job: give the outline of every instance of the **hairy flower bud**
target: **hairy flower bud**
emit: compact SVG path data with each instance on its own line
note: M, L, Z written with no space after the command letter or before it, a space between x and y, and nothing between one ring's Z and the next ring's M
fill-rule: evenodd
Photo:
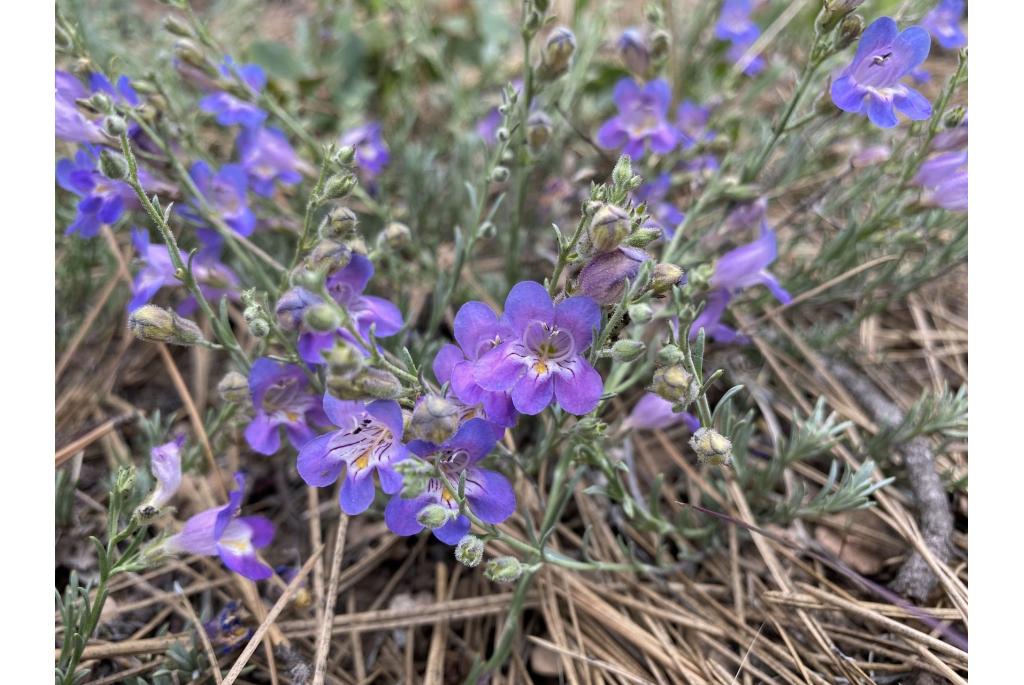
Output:
M358 217L352 210L344 206L333 207L328 214L324 222L320 226L319 232L321 239L336 239L343 240L352 236L355 232L358 222Z
M309 329L319 332L328 332L336 330L340 324L340 318L336 308L326 303L319 303L306 309L303 318L304 322Z
M338 148L335 154L334 159L335 163L342 166L346 166L352 163L355 157L356 152L354 147L350 145L345 145Z
M105 132L112 137L116 138L127 132L127 125L124 119L120 116L116 114L111 114L104 118L103 127Z
M243 311L243 317L247 323L251 334L255 337L260 338L266 337L270 331L270 322L267 313L261 305L253 303L245 307Z
M732 442L712 428L702 427L696 430L690 440L690 446L696 453L701 464L724 465L730 463L732 456L731 452Z
M485 566L484 574L486 578L495 582L502 583L511 583L517 580L523 573L523 566L519 560L514 557L506 556L489 560Z
M549 79L555 78L563 74L567 71L576 48L576 40L572 31L565 27L557 27L548 37L543 48L542 75Z
M633 323L640 324L645 324L650 322L653 318L654 313L652 308L647 303L637 303L629 306L627 310L629 316L629 320Z
M162 25L164 29L169 33L176 36L186 38L191 38L193 34L190 26L186 22L176 15L168 15L163 18Z
M650 45L650 53L652 61L658 64L662 63L668 58L671 46L671 38L667 31L659 29L651 33L649 41Z
M631 362L640 358L646 352L646 346L642 341L636 340L629 340L623 339L615 342L611 349L612 358L617 361L622 362Z
M407 225L399 222L390 222L381 233L382 240L387 246L393 250L399 250L409 245L411 238L411 230Z
M344 400L387 399L395 400L403 395L403 388L398 378L389 371L369 366L362 367L353 372L349 371L341 372L329 366L327 377L327 386L332 395Z
M863 33L865 25L863 18L859 15L855 14L851 14L843 18L840 24L835 43L835 49L840 50L844 49L855 42Z
M659 366L665 366L682 363L685 359L685 354L678 346L669 344L662 347L658 353L658 362Z
M409 431L412 436L436 444L441 444L458 429L460 414L460 407L450 399L429 393L418 402L413 411Z
M593 251L597 253L608 252L617 248L629 236L631 229L631 223L629 215L620 207L609 204L604 204L595 213L588 227L588 233L590 245Z
M244 375L237 371L232 370L225 374L218 383L217 390L220 397L223 401L228 402L242 404L250 399L248 379Z
M553 129L552 122L549 116L541 111L536 111L531 113L527 121L526 135L528 144L531 151L536 154L542 151L551 137Z
M452 518L453 511L447 507L436 504L430 504L425 507L417 514L416 518L419 523L426 528L433 530L441 527L447 524Z
M325 199L339 199L345 197L353 190L357 183L356 177L352 173L336 174L328 178L323 187L322 196Z
M214 75L216 72L207 61L199 47L190 38L179 38L175 43L173 49L176 57L183 62L208 73L213 71Z
M662 233L661 229L652 227L636 229L626 240L624 244L632 247L643 248L661 237Z
M695 378L682 364L677 363L667 366L658 367L655 372L651 389L655 394L672 403L687 406L697 399L699 388Z
M88 99L89 106L98 112L105 113L105 114L111 112L112 108L112 103L110 98L106 93L100 92L95 92Z
M619 157L612 171L612 180L614 185L619 188L625 187L630 183L634 176L630 156L622 153Z
M623 65L629 72L638 77L645 78L650 68L651 56L644 35L639 29L629 28L624 30L617 44L618 53Z
M860 6L866 0L824 0L822 8L815 22L816 30L821 34L826 33L834 28L841 20Z
M502 165L494 166L494 168L491 173L490 178L491 181L497 183L502 183L508 180L510 173L508 168Z
M108 149L104 149L100 154L99 165L101 173L110 180L121 180L126 178L129 172L127 163L123 156Z
M129 328L138 339L153 342L163 342L171 344L186 346L192 346L206 342L198 325L193 321L183 318L173 311L154 305L145 305L131 312L128 320Z
M305 262L308 268L321 271L325 273L329 273L345 267L352 259L352 249L347 244L328 238L318 242L307 256Z
M660 294L665 293L669 291L683 280L683 271L681 267L671 263L665 262L656 265L653 270L651 281L651 287L655 294Z
M473 535L465 535L458 543L455 549L455 558L461 563L470 568L475 567L481 563L485 547L485 543L479 538Z

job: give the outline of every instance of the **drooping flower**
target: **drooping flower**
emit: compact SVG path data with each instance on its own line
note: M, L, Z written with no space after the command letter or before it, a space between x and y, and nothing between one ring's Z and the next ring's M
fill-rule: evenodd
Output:
M624 30L616 44L619 56L627 71L639 78L644 78L650 69L651 57L646 37L641 29L631 27Z
M324 414L320 398L311 392L308 379L299 367L265 358L260 358L253 363L249 376L250 392L256 415L245 430L245 438L252 449L264 455L273 455L280 447L279 428L283 426L291 444L296 449L300 449L317 435L312 425L327 425L327 418Z
M302 162L282 131L271 127L260 127L243 130L238 138L239 157L241 165L248 175L254 192L265 197L271 197L275 182L286 184L297 184L303 179L299 169Z
M652 152L659 154L667 154L675 148L679 141L679 134L666 118L671 99L670 85L663 79L652 80L641 88L632 78L623 78L616 85L612 96L619 113L604 123L597 132L596 141L602 148L618 150L636 160L641 159L648 144Z
M670 239L674 236L676 227L685 220L685 214L667 199L668 194L672 186L671 173L665 172L660 174L654 179L640 186L634 193L635 197L638 201L646 203L651 216L648 225L661 229L664 237Z
M364 512L373 502L375 490L373 472L377 474L383 493L394 494L402 488L402 477L393 469L393 465L406 458L408 453L402 441L404 421L401 408L395 401L379 400L368 403L339 400L326 393L323 399L323 407L329 420L337 429L308 441L298 453L297 468L305 483L315 487L325 487L337 481L344 467L346 471L340 492L340 507L346 514L355 515Z
M384 298L363 294L365 289L374 272L374 266L368 258L360 254L353 254L348 265L328 276L326 283L328 291L339 305L344 307L361 336L367 340L372 325L375 337L385 337L396 334L403 326L401 311L393 304ZM309 364L324 364L321 352L333 346L336 333L307 331L300 335L298 345L301 358ZM347 330L339 329L336 334L358 346L360 345ZM306 301L305 306L320 302L320 298L314 295L316 302L308 302L309 297L300 297L299 301Z
M241 235L248 236L253 232L256 224L256 217L248 204L248 181L245 169L240 164L226 164L216 172L204 161L199 160L192 165L189 172L195 184L211 208L220 214L225 223ZM203 221L194 208L183 208L182 212L192 220Z
M82 143L103 143L108 139L103 131L99 121L94 121L89 118L78 108L76 100L87 98L90 94L82 83L72 74L59 70L55 70L55 134L57 138L68 141Z
M390 161L390 155L388 147L381 135L381 124L377 122L369 122L360 126L350 129L341 135L341 146L352 146L355 150L355 159L359 168L371 179L380 174Z
M923 204L947 209L951 211L966 212L968 208L968 154L966 150L943 152L923 162L912 182L925 190L922 199Z
M685 411L673 412L673 404L654 393L647 392L637 403L623 424L623 429L660 430L683 422L691 433L700 427L699 419Z
M159 509L164 506L174 495L180 486L182 477L181 466L181 450L186 436L182 435L176 439L152 448L150 455L150 462L151 470L157 482L156 487L143 505Z
M928 57L930 40L926 31L918 26L911 26L900 33L895 21L889 17L880 17L869 26L862 35L852 62L832 81L831 94L834 104L843 111L866 115L872 123L881 128L891 128L898 123L896 110L912 120L926 120L932 113L931 103L921 93L899 82Z
M624 246L620 246L612 250L594 255L581 270L578 278L579 290L582 295L592 299L599 304L605 305L616 303L621 299L627 279L631 280L636 277L642 264L651 258L643 249Z
M414 535L425 528L420 519L422 510L432 505L443 508L448 521L433 529L434 536L446 544L455 545L469 532L471 525L469 518L459 512L459 506L451 486L456 487L465 473L465 495L469 510L486 523L497 524L507 519L515 510L515 496L512 486L504 476L498 472L478 467L478 463L492 450L496 442L496 436L487 422L481 419L471 419L463 424L455 434L441 445L418 440L408 443L409 450L426 462L437 462L446 482L438 478L430 478L423 492L414 498L405 499L398 495L393 496L385 510L385 521L391 531L402 536Z
M964 6L963 0L940 0L937 4L923 19L921 23L941 47L951 50L960 48L967 44L967 38L960 27L959 22L963 14Z
M707 298L705 307L693 323L690 330L690 337L695 338L700 328L704 328L707 335L721 342L732 342L738 338L737 332L720 321L732 298L743 289L757 285L764 285L783 304L789 303L792 297L766 269L778 257L775 235L766 222L762 220L760 235L755 241L729 251L716 262L714 272L709 282L712 289Z
M737 62L760 35L760 29L750 16L753 9L753 0L725 0L715 27L715 37L720 40L729 41L731 45L726 55L732 62ZM751 60L744 69L745 74L752 76L763 70L765 61L759 56Z
M214 507L193 516L185 523L181 531L166 540L163 547L169 552L211 556L218 555L229 569L251 580L263 580L274 574L271 568L259 560L256 551L269 545L274 536L274 524L268 519L261 516L238 517L241 508L245 478L240 472L234 477L238 488L229 494L229 503L222 507Z
M151 301L159 290L165 287L178 287L182 283L175 275L175 269L166 246L162 244L151 244L148 230L135 228L132 232L133 243L142 265L134 278L132 286L132 298L126 307L130 312ZM215 233L209 230L200 229L197 233L200 237L201 245L192 262L193 274L204 296L211 301L216 301L225 296L238 301L238 276L220 261L223 240ZM198 306L193 295L189 294L177 308L178 313L188 317ZM182 261L188 263L188 256L180 250Z
M477 359L472 370L477 383L487 391L511 391L511 398L517 411L530 415L538 414L554 400L563 410L576 415L586 414L596 407L603 390L603 380L583 354L592 344L594 329L600 325L600 306L591 298L582 296L570 297L555 305L546 289L537 282L525 281L515 285L506 297L503 319L510 329L510 338Z
M491 391L483 388L477 381L473 372L475 361L510 337L512 331L485 303L472 301L461 306L454 319L454 336L457 344L446 344L438 352L433 363L434 374L440 384L450 383L451 391L458 400L469 407L482 406L486 417L500 426L510 427L516 423L516 412L508 391Z
M93 146L87 146L78 150L74 159L61 159L56 164L56 180L61 187L77 195L81 198L78 204L76 217L66 230L65 235L77 233L86 238L94 237L104 225L112 225L120 219L126 207L136 201L135 193L125 181L107 179L98 169L99 149Z
M224 126L239 124L247 128L260 127L268 115L261 108L225 91L216 91L200 99L199 106L202 111L215 115L216 122ZM237 73L254 94L259 94L266 85L266 74L257 63L237 66ZM226 57L219 71L226 77L233 77L235 69L232 57Z

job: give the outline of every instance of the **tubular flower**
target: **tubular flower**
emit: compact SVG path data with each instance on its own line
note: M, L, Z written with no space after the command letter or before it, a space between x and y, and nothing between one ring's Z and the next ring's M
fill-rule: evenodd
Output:
M613 98L619 113L601 126L596 135L596 142L602 147L608 149L618 149L635 160L641 159L648 144L652 152L659 154L667 154L675 148L679 141L679 134L666 118L671 99L670 85L663 79L652 80L642 88L630 78L624 78L615 85Z
M280 447L279 427L284 427L290 442L297 450L316 436L316 432L309 424L326 425L327 420L318 397L310 392L308 379L299 367L264 358L255 360L250 371L249 384L252 401L256 414L245 430L245 437L251 448L260 454L271 455L277 452Z

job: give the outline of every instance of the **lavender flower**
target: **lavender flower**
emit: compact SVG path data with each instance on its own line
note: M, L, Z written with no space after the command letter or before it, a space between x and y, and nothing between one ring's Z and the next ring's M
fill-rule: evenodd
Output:
M632 411L622 425L623 430L630 429L659 430L667 428L683 422L691 433L700 427L699 420L690 413L683 411L677 412L673 411L673 403L666 400L656 394L647 392L637 403Z
M608 149L618 149L635 160L642 158L645 148L649 144L651 151L658 154L667 154L675 148L679 141L679 134L666 118L671 99L670 85L663 79L652 80L641 88L630 78L623 78L616 85L612 96L620 114L605 122L597 132L596 141L601 147Z
M685 220L685 215L675 205L668 201L667 197L672 185L671 173L665 172L660 174L653 180L640 186L634 193L636 199L647 204L651 217L646 226L660 228L664 237L670 239L674 236L676 227Z
M943 48L951 50L961 48L967 44L967 38L960 27L959 22L963 14L964 6L963 0L939 0L938 4L922 20L922 25Z
M135 228L132 232L133 242L142 266L132 283L132 298L126 307L130 312L150 302L163 287L179 287L182 283L175 275L175 269L166 246L162 244L151 244L148 230ZM226 296L234 301L238 300L238 276L219 260L223 242L219 236L211 231L201 229L197 231L202 243L192 262L193 273L204 296L209 300L215 301ZM189 295L177 308L179 315L188 316L196 310L197 303L193 295ZM189 257L181 250L181 259L187 263Z
M757 285L764 285L784 305L792 300L790 295L766 269L778 257L775 235L766 222L762 220L760 235L755 241L732 250L724 255L716 262L714 272L710 280L711 289L704 309L692 324L689 337L695 338L700 328L704 328L707 334L716 340L727 343L738 339L737 332L721 322L721 317L732 298L743 289Z
M454 335L457 345L446 344L438 352L433 363L433 369L438 382L442 384L449 383L452 391L457 399L468 407L482 406L486 417L500 426L510 427L516 423L516 412L508 391L490 391L478 384L473 371L476 361L511 336L511 329L483 302L472 301L466 303L459 309L454 320Z
M603 305L613 304L621 299L627 278L631 280L636 277L642 264L650 258L644 250L625 246L620 246L612 250L595 255L581 270L578 278L579 290L581 294Z
M76 217L66 230L65 235L77 233L86 238L95 237L103 226L114 224L120 219L127 205L136 201L135 193L129 185L123 181L107 179L98 169L99 149L93 146L87 146L78 150L74 159L61 159L56 164L56 180L61 187L77 195L81 198L78 204Z
M298 183L303 179L299 170L301 163L299 157L288 141L286 136L279 129L268 127L243 129L238 138L238 147L241 166L246 171L254 192L265 197L272 196L274 183L278 182L289 185Z
M272 569L258 559L256 551L269 545L274 536L274 524L263 516L239 517L245 482L244 476L239 472L235 477L238 489L230 493L228 505L212 508L195 515L188 520L179 533L167 539L164 544L166 551L173 553L185 553L207 556L219 555L223 563L231 570L251 580L262 580L270 577L273 573Z
M151 469L158 484L143 506L159 510L174 496L180 486L182 477L181 466L181 450L186 436L182 435L174 440L152 448L150 456Z
M650 69L651 56L647 43L647 39L642 30L634 27L630 27L624 30L616 44L620 59L628 71L639 78L644 78Z
M429 479L423 493L407 500L398 495L392 498L385 509L385 521L391 531L402 536L414 535L424 528L419 515L430 505L441 507L447 515L447 522L433 529L434 536L448 545L455 545L469 532L471 525L468 517L459 513L459 505L449 483L456 487L465 473L465 495L469 510L486 523L497 524L507 519L515 510L515 496L511 485L503 475L495 471L481 468L476 465L494 448L496 436L487 422L480 419L471 419L462 425L456 433L441 445L417 440L408 444L409 450L425 461L437 463L448 483L438 478Z
M305 483L315 487L325 487L337 481L344 466L346 473L340 492L340 507L346 514L355 515L364 512L373 501L375 489L373 475L376 470L382 490L387 494L397 493L402 488L402 478L392 466L407 457L407 448L401 443L404 421L402 411L396 401L380 400L368 403L339 400L326 393L323 399L323 407L330 421L337 429L313 439L305 444L298 454L297 468Z
M600 306L591 298L579 296L566 299L555 305L544 286L532 281L517 283L510 291L505 302L504 321L511 331L509 339L479 357L474 365L473 372L477 383L487 391L510 391L515 410L528 415L538 414L554 399L563 410L579 416L588 413L596 407L603 390L603 380L583 354L592 344L593 330L600 325Z
M966 212L968 208L968 150L954 151L937 154L924 162L911 182L924 188L923 204L947 209L951 211Z
M914 121L926 119L931 115L931 104L923 95L899 81L927 58L931 46L927 32L919 26L912 26L899 33L896 21L888 17L879 17L862 34L852 63L833 80L831 94L834 104L843 111L866 115L872 123L881 128L890 128L898 124L895 109Z
M87 98L89 94L84 85L72 74L59 70L55 70L55 134L58 139L81 143L102 143L108 140L98 121L94 121L85 116L78 108L76 100Z
M388 147L381 137L381 125L377 122L370 122L349 130L342 134L341 145L346 146L351 146L356 150L355 159L359 168L371 179L380 174L390 161L390 155Z
M728 58L733 62L737 62L760 35L760 30L757 24L751 19L750 15L753 10L753 0L725 0L715 27L715 37L720 40L729 41L731 45L727 53ZM762 58L756 57L749 62L743 72L752 77L764 69L764 62Z
M279 428L283 426L293 447L299 449L316 436L316 432L309 424L327 425L327 418L324 414L319 397L310 392L308 379L299 367L274 361L267 358L259 358L252 366L249 376L249 384L255 416L244 431L246 439L252 449L264 455L273 455L280 447Z
M197 187L211 208L218 212L225 223L241 235L249 236L255 228L256 218L249 206L247 197L248 183L246 171L240 164L225 164L216 174L205 161L197 161L191 167L189 173ZM194 221L202 221L195 209L182 209L183 214Z
M338 304L344 307L361 336L366 340L373 325L376 337L385 337L396 334L403 326L401 312L394 304L382 298L362 293L374 273L374 266L368 258L359 254L353 254L349 265L328 276L326 284L328 290ZM301 358L309 364L324 364L321 352L333 346L335 333L321 333L306 331L299 336L298 347ZM321 301L319 297L308 292L288 299L285 310L291 317L300 316L305 307ZM339 329L337 333L354 344L360 345L347 330ZM282 306L279 302L278 309L280 315ZM316 298L315 302L310 300L310 295ZM302 305L298 310L295 305Z
M225 91L217 91L202 98L199 102L199 106L202 111L215 115L216 121L223 126L239 124L247 128L260 127L268 115L262 109ZM237 71L246 85L256 94L260 93L266 85L266 76L262 68L256 64L247 64L237 67ZM227 56L220 70L225 77L232 77L234 64L233 59Z

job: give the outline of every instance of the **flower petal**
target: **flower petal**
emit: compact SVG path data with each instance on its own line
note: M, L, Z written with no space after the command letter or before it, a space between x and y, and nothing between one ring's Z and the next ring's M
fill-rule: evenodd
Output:
M448 545L456 545L470 531L471 525L467 517L461 515L439 528L433 530L434 537Z
M505 476L495 471L484 469L472 469L467 473L466 486L466 496L470 503L472 511L482 520L487 523L498 524L506 520L515 511L516 501L513 487Z
M548 324L552 324L554 319L554 307L551 297L546 290L540 283L533 281L523 281L514 285L506 297L504 315L516 333L521 336L530 324L537 321Z
M366 511L373 502L375 491L374 482L370 471L357 475L348 474L342 485L339 498L341 508L347 515L357 515Z
M329 443L336 433L329 433L313 439L306 443L299 451L296 464L299 474L308 485L315 487L325 487L335 482L339 476L344 463L342 459L332 458L329 448Z
M601 309L597 302L586 296L575 296L562 301L555 308L554 323L557 328L566 330L572 335L576 353L580 353L589 348L592 342L594 329L600 327L601 321Z
M266 414L260 411L248 425L244 432L247 442L254 451L266 455L274 455L280 448L280 435L277 429L279 424L275 422Z
M521 413L528 415L537 415L550 404L553 394L552 373L537 374L533 369L528 369L521 379L513 386L511 395L514 406Z
M603 381L600 375L587 360L578 355L567 363L558 363L554 373L554 392L558 405L564 410L572 414L579 415L587 414L596 407L603 392Z
M424 495L404 500L400 495L395 495L389 502L385 508L384 517L388 529L400 536L407 536L416 534L423 530L423 526L417 521L417 514L431 501L429 497Z
M506 342L483 355L476 361L473 367L473 374L478 384L486 390L501 391L510 389L522 376L525 372L527 360L521 345L517 342Z

